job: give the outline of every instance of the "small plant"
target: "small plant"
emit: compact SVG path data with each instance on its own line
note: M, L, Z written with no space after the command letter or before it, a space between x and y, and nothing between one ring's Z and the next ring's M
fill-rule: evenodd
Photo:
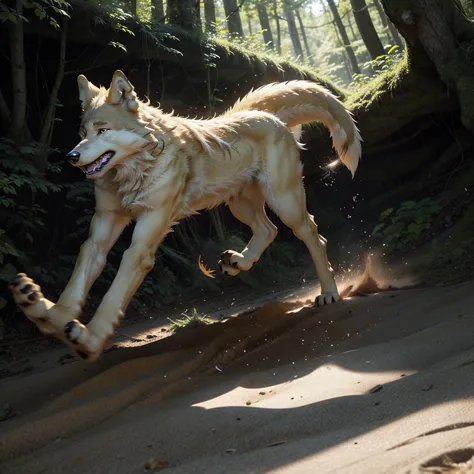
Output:
M191 315L187 315L185 312L181 314L182 317L175 320L168 318L171 322L169 329L171 332L175 333L182 329L192 327L196 327L200 325L206 325L212 322L207 316L199 314L195 307Z
M386 209L380 216L379 222L373 230L372 236L382 239L383 244L387 246L390 250L400 250L412 244L426 231L431 228L435 215L442 209L428 197L420 201L406 201L401 204L397 211L393 208Z
M351 86L355 88L366 84L375 77L387 71L401 61L403 57L403 53L398 45L388 47L387 54L381 55L374 59L365 63L363 69L367 71L373 71L373 75L370 75L363 73L354 74L352 80Z

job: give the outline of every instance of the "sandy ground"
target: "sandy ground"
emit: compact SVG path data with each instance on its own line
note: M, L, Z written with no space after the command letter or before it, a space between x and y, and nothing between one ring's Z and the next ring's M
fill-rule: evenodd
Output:
M474 281L453 286L396 290L351 298L325 308L311 308L293 300L304 295L295 292L268 296L278 300L210 325L162 338L159 323L153 321L126 328L129 344L104 354L98 362L90 365L73 359L64 365L57 364L58 355L69 353L65 348L52 349L30 356L32 370L0 379L0 404L11 403L15 416L0 423L0 472L9 474L142 473L146 468L171 473L365 473L474 472L470 460L474 455ZM224 316L231 316L249 307L230 306ZM223 314L221 309L214 315L217 320Z

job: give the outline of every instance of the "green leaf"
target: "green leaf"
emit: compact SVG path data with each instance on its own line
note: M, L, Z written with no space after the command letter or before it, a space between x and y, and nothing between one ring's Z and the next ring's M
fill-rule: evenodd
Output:
M10 263L5 264L0 270L0 280L7 282L10 282L15 276L18 273L16 268Z
M379 223L381 224L376 225L372 233L372 237L373 236L379 232L385 225L384 223Z

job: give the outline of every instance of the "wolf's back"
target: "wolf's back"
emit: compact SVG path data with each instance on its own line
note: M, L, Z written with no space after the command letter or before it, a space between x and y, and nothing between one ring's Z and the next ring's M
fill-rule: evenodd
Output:
M295 80L286 82L269 84L251 91L245 96L237 101L226 113L231 113L246 110L260 110L274 114L291 128L295 128L307 123L317 121L321 122L330 130L334 146L341 160L354 176L360 159L361 151L361 138L359 132L351 115L340 101L328 89L309 81Z

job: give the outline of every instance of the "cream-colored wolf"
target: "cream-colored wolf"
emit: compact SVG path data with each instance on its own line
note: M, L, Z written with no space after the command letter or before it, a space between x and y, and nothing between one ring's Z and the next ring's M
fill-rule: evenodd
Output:
M321 284L321 292L316 301L319 306L338 301L340 297L326 253L326 240L320 235L312 215L307 212L299 153L301 146L299 142L302 124L319 120L328 127L340 159L354 175L360 159L361 139L352 117L339 100L326 89L311 82L298 80L267 85L252 91L223 114L212 119L200 120L177 117L139 100L132 85L121 71L115 71L109 89L94 86L83 74L78 77L79 94L83 112L80 130L81 142L66 156L71 163L82 170L95 184L96 210L91 222L89 238L82 245L71 279L56 304L43 297L40 287L24 274L19 274L10 285L15 301L30 320L45 334L54 336L69 344L83 359L96 360L122 318L132 297L154 264L157 248L165 236L179 220L226 202L233 215L251 228L253 235L246 248L239 252L229 250L223 253L219 262L222 273L233 276L250 269L275 238L277 230L265 213L265 202L309 249ZM89 324L85 326L78 319L91 287L103 269L108 253L124 229L133 219L136 223L130 247L124 253L117 275Z

